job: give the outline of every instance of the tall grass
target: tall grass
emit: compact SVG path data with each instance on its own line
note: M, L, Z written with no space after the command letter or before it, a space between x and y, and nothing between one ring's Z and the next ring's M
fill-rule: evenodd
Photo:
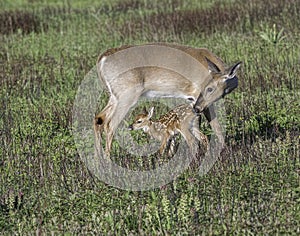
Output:
M2 1L0 16L0 131L0 232L4 234L41 234L60 233L144 234L299 234L300 208L299 113L299 60L300 56L299 31L299 1L212 1L136 1L72 1L21 1ZM167 41L208 48L229 64L242 59L243 66L239 74L239 88L225 99L227 118L227 150L207 175L200 178L193 169L188 169L172 182L158 189L142 192L132 192L110 187L93 176L80 159L70 130L73 104L78 87L86 74L95 64L98 54L108 48L127 43L141 43L150 41ZM132 157L128 160L123 159L117 160L121 164L135 164L139 157ZM148 160L142 159L142 163L145 167Z

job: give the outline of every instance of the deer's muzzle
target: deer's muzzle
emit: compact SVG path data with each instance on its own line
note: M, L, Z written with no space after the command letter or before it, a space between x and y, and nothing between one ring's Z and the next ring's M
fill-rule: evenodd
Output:
M203 99L203 95L201 92L198 97L194 106L193 107L193 112L197 115L199 115L202 111L203 109L202 108L200 109L199 105L203 103L204 97Z

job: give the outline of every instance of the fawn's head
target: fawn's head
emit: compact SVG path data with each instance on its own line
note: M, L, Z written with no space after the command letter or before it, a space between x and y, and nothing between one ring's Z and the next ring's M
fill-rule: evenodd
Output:
M143 129L144 131L148 131L150 123L150 120L153 114L154 107L151 107L149 111L146 113L141 114L137 115L133 123L130 125L128 127L129 130L136 130Z
M208 68L210 72L211 78L208 82L204 90L200 94L195 104L193 109L196 114L200 113L214 102L218 100L233 91L238 85L238 79L236 75L237 71L241 64L241 61L228 68L222 71L212 62L206 58L208 63Z

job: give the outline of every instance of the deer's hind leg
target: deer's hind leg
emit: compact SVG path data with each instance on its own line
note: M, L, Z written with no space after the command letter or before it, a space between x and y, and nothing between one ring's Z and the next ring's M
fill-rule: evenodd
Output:
M105 134L107 139L108 136L109 138L109 126L110 118L114 112L116 107L116 105L115 100L113 96L111 96L107 104L103 110L95 116L94 120L94 124L95 140L96 149L97 148L99 152L101 148L102 150L102 142L103 134ZM109 151L106 147L106 149L107 155Z
M173 157L176 152L178 148L178 138L180 135L180 133L177 133L170 137L167 143L166 149L168 152L168 157Z
M129 88L125 90L118 93L118 99L116 98L117 96L112 95L106 107L96 116L95 120L97 125L99 125L98 129L100 133L104 133L106 136L106 140L105 151L108 156L110 155L111 148L113 137L119 125L129 111L131 107L135 105L142 93L142 88L139 89L136 87L132 88Z

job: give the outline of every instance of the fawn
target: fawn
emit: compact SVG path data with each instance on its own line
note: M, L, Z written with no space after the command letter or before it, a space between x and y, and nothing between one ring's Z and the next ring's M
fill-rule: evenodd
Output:
M201 148L204 153L207 151L208 141L207 137L203 133L199 131L199 116L195 115L190 104L184 104L176 107L167 113L163 115L156 121L151 120L153 113L154 107L151 107L147 113L140 114L135 117L134 122L127 128L130 130L137 130L141 129L151 137L161 142L159 152L161 156L169 146L168 156L174 155L174 136L179 133L183 136L193 154L197 151L198 141L200 142Z

